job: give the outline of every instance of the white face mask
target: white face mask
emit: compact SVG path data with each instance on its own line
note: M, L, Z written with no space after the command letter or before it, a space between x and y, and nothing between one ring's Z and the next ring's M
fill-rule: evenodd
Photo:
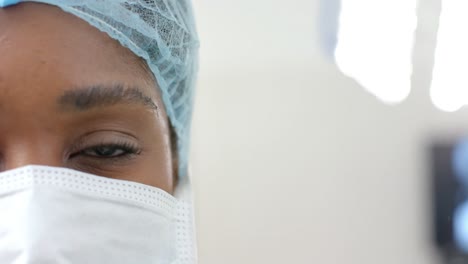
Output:
M32 165L9 171L0 173L0 264L24 264L28 263L41 264L69 264L74 263L101 264L105 263L120 264L191 264L196 262L191 201L175 198L162 190L142 184L92 175L68 169Z

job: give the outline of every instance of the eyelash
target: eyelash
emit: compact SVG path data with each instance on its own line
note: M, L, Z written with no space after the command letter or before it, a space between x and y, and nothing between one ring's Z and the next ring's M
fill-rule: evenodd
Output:
M141 151L138 147L128 142L117 142L113 143L103 143L88 147L82 147L78 146L77 149L82 149L73 153L69 158L73 158L77 156L82 155L88 158L100 159L111 160L116 160L125 158L129 158L135 155L140 155ZM88 151L95 151L100 148L107 148L119 150L123 150L123 153L116 156L104 157L106 156L90 155L85 153Z

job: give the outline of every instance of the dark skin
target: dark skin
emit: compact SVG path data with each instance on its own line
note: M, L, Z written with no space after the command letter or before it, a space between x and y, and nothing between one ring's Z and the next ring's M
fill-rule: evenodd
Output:
M53 6L35 3L24 3L0 10L0 170L4 171L31 164L64 167L111 178L133 181L157 187L172 194L174 188L175 174L169 122L156 83L138 57L106 34L91 26L86 22Z

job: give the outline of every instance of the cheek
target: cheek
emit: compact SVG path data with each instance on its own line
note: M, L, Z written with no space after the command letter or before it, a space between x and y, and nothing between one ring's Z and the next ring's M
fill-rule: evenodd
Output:
M147 156L150 158L148 160L144 161L145 165L141 166L136 170L132 171L132 175L128 176L128 179L134 181L146 184L152 186L160 188L170 193L173 193L174 186L173 185L172 167L168 164L163 164L165 163L158 164L158 160L161 160L169 158L167 156L162 158L157 155L153 156Z
M147 151L143 150L141 156L134 161L129 161L129 165L125 166L112 167L106 170L102 170L94 171L94 174L102 175L107 177L131 181L138 182L165 190L169 193L173 192L173 185L174 179L171 155L170 151L165 151L161 145L157 144L150 146L151 150Z

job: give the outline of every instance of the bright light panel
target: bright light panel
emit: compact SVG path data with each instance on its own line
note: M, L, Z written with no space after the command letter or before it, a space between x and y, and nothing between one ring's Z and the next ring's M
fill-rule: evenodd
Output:
M432 101L436 107L444 111L451 112L455 111L468 104L468 35L464 32L468 23L468 2L464 1L444 0L442 3L442 11L440 19L438 38L436 50L432 84L430 93Z
M354 79L383 102L392 104L400 102L407 98L411 90L412 58L412 51L414 39L414 34L417 24L416 8L417 0L342 0L337 47L335 53L335 58L338 66L344 74Z

